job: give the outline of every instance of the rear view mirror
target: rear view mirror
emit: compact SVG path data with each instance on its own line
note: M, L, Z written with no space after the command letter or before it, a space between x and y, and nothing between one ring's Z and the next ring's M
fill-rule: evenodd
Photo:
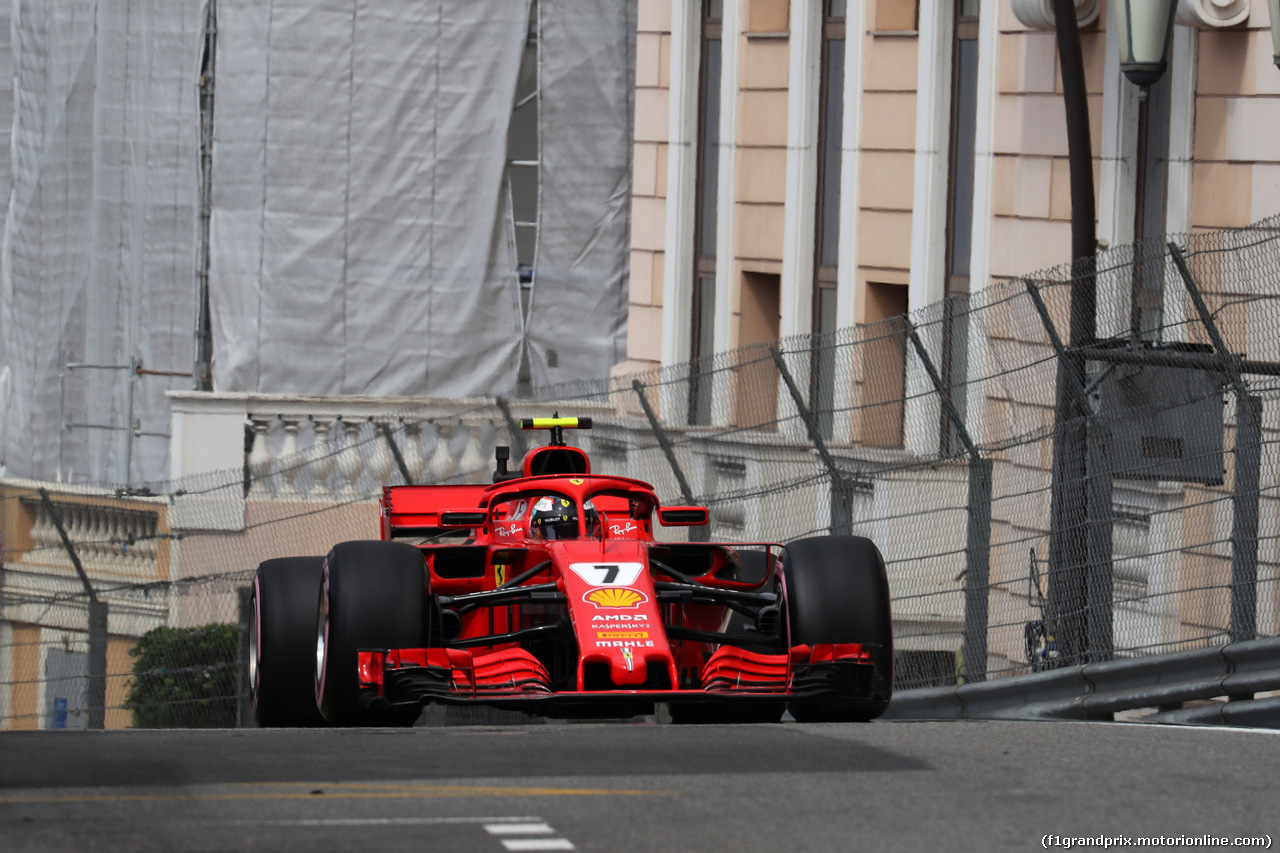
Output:
M664 526L705 526L709 520L709 511L704 507L667 507L659 509L659 521Z
M446 528L471 528L483 526L486 522L488 517L487 511L483 509L465 510L460 509L456 510L445 510L440 513L440 526Z

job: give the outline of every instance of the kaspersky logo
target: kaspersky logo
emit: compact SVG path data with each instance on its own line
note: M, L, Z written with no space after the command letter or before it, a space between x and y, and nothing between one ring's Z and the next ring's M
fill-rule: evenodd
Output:
M601 609L636 609L640 604L648 601L647 595L641 591L628 588L604 587L591 590L584 594L583 600L590 603Z

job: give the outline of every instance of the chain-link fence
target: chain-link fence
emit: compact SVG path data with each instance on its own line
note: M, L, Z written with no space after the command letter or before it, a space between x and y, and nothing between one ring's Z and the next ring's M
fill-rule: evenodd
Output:
M1064 267L1014 280L883 322L741 349L608 382L546 388L535 401L389 401L373 414L370 401L260 397L247 403L243 467L149 487L150 495L15 481L0 482L0 527L6 537L0 601L0 726L226 725L244 717L244 588L262 559L325 552L338 541L378 536L378 491L386 484L489 481L494 444L510 444L517 458L527 437L514 430L512 415L589 414L595 428L567 435L590 451L594 471L647 479L667 502L706 504L713 521L693 535L719 541L785 541L837 532L869 536L885 555L892 590L899 689L1008 675L1067 664L1164 652L1275 634L1280 626L1280 470L1280 223L1279 217L1242 230L1202 233L1103 251L1092 269Z

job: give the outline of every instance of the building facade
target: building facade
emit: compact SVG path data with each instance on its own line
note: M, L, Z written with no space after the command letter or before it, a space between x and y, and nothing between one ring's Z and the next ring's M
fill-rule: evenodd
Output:
M817 333L870 324L1071 260L1071 207L1064 104L1050 0L639 0L628 359L614 373L664 366L790 335ZM1268 143L1280 114L1280 72L1271 64L1267 8L1261 0L1179 0L1167 74L1144 94L1120 73L1114 5L1102 0L1076 1L1088 94L1099 246L1104 248L1174 233L1243 226L1280 210L1280 150ZM1149 334L1162 316L1160 285L1136 280L1128 292L1101 292L1099 335ZM887 416L852 441L936 453L944 431L913 435L902 416ZM904 353L886 352L874 369L897 375L898 395L913 389ZM709 417L710 406L692 399L689 423ZM972 431L981 436L984 406L971 406ZM812 393L842 394L815 378Z

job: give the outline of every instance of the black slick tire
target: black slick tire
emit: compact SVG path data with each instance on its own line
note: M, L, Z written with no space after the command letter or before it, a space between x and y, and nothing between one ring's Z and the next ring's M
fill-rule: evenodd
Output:
M426 576L423 554L419 549L404 543L381 541L356 541L337 544L325 558L317 608L313 598L313 653L315 657L315 698L323 717L334 726L412 726L421 709L384 710L362 707L359 699L358 650L367 649L421 648L427 646L428 622Z
M253 579L251 609L249 678L254 716L261 727L307 727L324 725L324 720L316 707L314 687L315 650L315 600L320 588L324 561L322 557L292 557L264 561L259 567Z
M859 643L870 647L875 670L870 698L823 697L789 702L788 709L799 722L840 721L866 721L883 714L892 696L893 670L893 645L889 589L883 557L870 539L853 536L827 536L799 540L786 545L782 561L787 593L791 645Z

